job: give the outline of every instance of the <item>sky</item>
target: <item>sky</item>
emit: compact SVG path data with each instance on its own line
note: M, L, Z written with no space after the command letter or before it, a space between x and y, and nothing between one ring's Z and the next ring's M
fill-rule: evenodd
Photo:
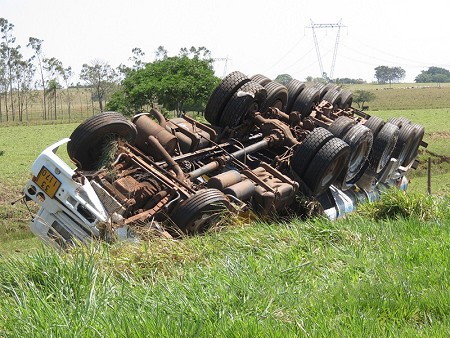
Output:
M450 69L450 14L448 0L430 0L426 1L408 0L322 0L318 1L292 0L184 0L0 0L0 15L14 25L13 33L25 56L32 55L26 47L30 36L44 40L43 47L45 56L58 58L65 67L70 66L78 73L83 64L96 60L106 61L113 67L123 64L129 64L133 48L138 47L145 52L145 61L153 62L157 46L164 46L168 51L169 56L177 55L181 47L204 46L211 51L217 76L221 77L237 69L247 75L262 74L273 79L280 74L288 74L302 81L308 76L319 77L321 73L313 33L315 33L324 71L330 75L338 31L339 35L333 78L360 78L369 82L374 81L374 68L378 66L401 67L407 72L404 82L412 82L420 72L434 66ZM341 28L309 28L313 24L341 24Z

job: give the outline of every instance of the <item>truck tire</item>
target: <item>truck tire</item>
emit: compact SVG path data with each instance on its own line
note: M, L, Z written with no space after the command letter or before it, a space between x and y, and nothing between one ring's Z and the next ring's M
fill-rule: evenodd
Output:
M353 95L351 91L346 90L342 90L341 93L341 102L339 106L340 109L345 109L350 108L353 102Z
M258 111L266 99L267 95L267 91L262 86L255 82L251 81L242 85L234 94L230 99L224 109L221 116L219 126L224 127L236 127L241 123L249 112L254 112Z
M299 112L302 118L304 118L310 115L314 106L319 103L320 97L320 90L314 87L308 87L301 91L301 92L296 99L292 107L291 111L295 111Z
M350 154L350 147L343 141L337 138L333 138L324 144L311 161L302 178L304 183L309 187L313 196L317 196L323 193L340 176L342 171L347 167Z
M292 111L292 107L295 101L298 96L305 88L305 84L295 79L293 79L288 82L287 86L288 92L288 99L285 111L286 113L290 113Z
M191 234L200 233L206 231L214 222L231 208L228 198L220 191L216 189L205 189L199 191L182 202L176 208L171 215L171 219L183 234Z
M384 125L385 124L384 120L377 116L372 116L363 124L372 131L374 138L376 137L378 133Z
M410 152L411 147L413 144L416 134L416 130L414 126L410 124L403 123L400 129L398 139L391 157L397 158L400 165L405 165L405 161Z
M329 83L324 85L318 89L320 89L320 101L322 101L326 93L332 90L339 90L339 86L335 84Z
M391 118L387 121L395 125L400 128L405 124L410 124L410 122L407 118L403 117L393 117L395 118Z
M298 176L302 177L311 160L321 148L325 143L334 137L329 131L323 128L319 127L313 130L303 141L297 148L294 153L291 160L291 167Z
M70 140L67 146L67 151L70 158L78 165L80 169L87 170L94 170L98 168L100 158L104 148L108 143L115 139L121 138L134 145L137 133L136 127L127 120L122 114L115 112L103 112L89 118L80 124L73 132L70 137Z
M276 82L272 81L263 86L267 92L267 97L260 110L263 113L268 111L270 107L274 107L279 109L280 111L284 111L287 103L288 96L288 92L286 87Z
M330 90L324 95L323 100L325 100L333 105L333 111L336 111L340 106L342 102L342 100L341 91L337 90Z
M354 124L354 120L348 117L344 116L341 116L334 120L328 129L328 131L332 133L335 137L342 138Z
M218 125L223 110L230 99L237 90L244 84L250 81L248 77L242 73L238 71L234 71L226 76L221 82L215 89L211 95L207 103L205 110L205 117L207 121L213 125Z
M413 123L410 125L412 125L416 132L412 142L410 150L406 157L404 161L404 166L408 166L413 161L414 161L418 154L418 149L422 140L423 140L424 134L424 127L418 124Z
M399 128L395 125L389 122L388 121L381 129L377 134L374 139L371 152L369 156L369 167L376 173L380 173L389 161L398 139L399 133Z
M261 74L255 74L257 75L253 75L250 79L255 82L259 84L264 87L273 80Z

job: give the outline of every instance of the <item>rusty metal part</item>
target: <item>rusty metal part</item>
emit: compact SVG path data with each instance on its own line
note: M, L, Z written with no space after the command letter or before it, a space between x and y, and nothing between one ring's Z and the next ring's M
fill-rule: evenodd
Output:
M289 124L290 122L290 116L279 109L275 107L270 107L267 112L263 113L263 116L266 118L273 119L275 118L280 120L284 122Z
M291 185L296 187L298 189L299 183L293 180L292 180L271 166L263 162L261 164L262 169L263 168L274 176L281 180L283 182Z
M180 143L180 147L183 152L191 152L208 146L210 141L206 138L203 138L192 130L192 125L185 120L181 118L176 118L170 120L168 125L172 130L178 139Z
M219 169L223 164L228 162L231 160L239 160L246 156L246 155L268 147L270 143L270 138L266 138L262 140L244 148L227 155L222 156L199 168L194 170L187 174L191 181L201 176L215 170Z
M149 139L151 136L156 138L162 146L169 154L173 154L176 148L177 144L177 138L164 128L150 118L148 114L140 114L133 117L133 122L136 126L137 132L136 142L136 146L144 152L144 153L153 157L156 159L161 159L161 153L157 150L153 148Z
M144 220L154 216L157 213L162 210L165 205L170 201L170 196L166 196L160 200L154 207L148 210L146 210L138 214L128 218L125 220L125 224L128 224L133 223L140 220Z
M150 199L157 194L161 187L156 184L156 182L149 181L139 182L132 176L126 176L118 179L113 183L114 187L129 199L133 199L135 202L132 209L138 209L144 206L148 201Z
M159 151L161 155L169 165L169 169L171 169L175 172L177 179L181 180L185 180L185 176L179 165L173 159L170 155L160 143L154 136L149 136L148 139L150 145L155 148L155 150Z
M277 171L273 168L269 169L270 171L265 170L270 167L265 165L265 168L261 167L257 168L253 171L258 177L259 180L264 182L264 185L259 184L255 190L255 202L262 208L260 212L266 213L272 210L280 210L291 204L298 190L298 183L294 182ZM270 191L265 187L270 186Z
M137 181L131 176L125 176L114 181L113 185L119 192L128 198L133 198L137 194L141 187L138 181Z
M273 193L275 192L275 190L263 180L260 178L258 174L261 174L261 170L265 171L264 170L263 168L257 168L252 171L250 170L245 170L241 173L262 187L266 190Z
M218 175L212 177L208 180L207 185L208 188L213 188L217 189L221 191L228 187L240 182L242 179L241 174L236 170L230 170L225 172Z
M196 191L190 186L189 181L184 181L179 179L175 176L171 174L165 169L158 165L138 149L131 146L128 147L132 150L122 147L120 149L127 158L136 165L143 169L155 178L159 182L164 185L168 187L173 187L182 194L184 198L186 198Z
M190 150L193 144L193 139L181 132L175 131L174 132L174 133L178 140L179 150L181 154L185 154L190 153Z
M162 113L157 110L153 108L150 111L150 115L154 117L158 120L159 125L164 128L166 127L166 120Z
M255 185L250 179L246 179L242 181L232 185L224 189L223 192L228 195L231 195L237 198L242 201L248 201L253 195L255 191L256 186Z
M236 141L232 140L227 142L223 142L219 144L216 144L207 148L201 149L191 153L183 154L173 157L174 160L178 162L183 161L189 161L194 159L213 158L221 155L226 153L225 148L236 144ZM258 141L263 138L262 134L258 133L258 134L247 137L241 139L241 142L245 143ZM166 163L162 161L155 163L161 167L165 167Z
M194 120L186 115L182 117L176 118L169 120L168 127L172 129L176 136L179 140L181 148L183 152L191 152L200 149L208 147L210 145L211 141L217 139L217 134L215 130Z
M183 118L193 126L193 132L196 132L196 128L200 129L204 131L209 134L209 140L213 140L215 141L217 137L217 132L212 128L204 124L200 123L197 121L186 115L183 115Z
M311 114L306 118L303 121L306 130L306 122L309 124L313 123L315 126L320 127L328 128L338 117L343 116L348 117L352 119L357 123L363 124L370 116L362 111L355 108L351 107L344 109L336 109L334 110L332 105L328 101L324 100L315 106Z
M259 126L263 134L271 138L272 143L276 143L278 145L284 145L291 146L299 143L292 134L292 133L288 125L276 119L267 119L263 117L260 113L257 112L252 114L253 119L255 123Z

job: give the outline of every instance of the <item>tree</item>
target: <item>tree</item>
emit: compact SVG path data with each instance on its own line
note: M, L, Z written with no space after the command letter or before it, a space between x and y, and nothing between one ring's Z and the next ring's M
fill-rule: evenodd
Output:
M376 97L376 96L373 92L365 90L357 90L353 92L353 102L357 103L359 108L363 108L365 103L368 102L373 101Z
M122 88L113 94L107 105L108 109L116 110L129 114L140 110L147 106L152 106L155 101L170 110L174 109L179 113L188 107L202 110L205 106L211 92L220 80L215 76L209 51L203 47L198 48L192 47L190 49L182 48L178 56L159 58L152 63L146 64L145 68L132 71L128 74L122 83ZM164 47L159 46L158 51L165 51Z
M305 78L306 82L323 83L328 83L331 81L328 81L322 77L316 77L308 76Z
M379 66L375 68L375 77L379 83L388 83L391 85L392 82L398 81L402 80L405 76L406 74L405 70L400 67Z
M63 75L64 69L61 61L53 57L48 59L44 59L44 68L48 73L50 79L47 84L47 95L51 100L53 104L53 109L54 119L57 120L57 90L61 88L59 81L59 78ZM50 107L48 108L49 116L51 116ZM51 104L49 102L49 107Z
M0 57L0 122L4 121L3 120L2 100L2 95L7 92L8 84L6 77L6 65L4 60L3 57ZM1 54L1 49L0 52Z
M143 60L145 56L145 54L140 48L136 47L132 49L132 57L129 58L129 60L133 62L132 69L136 70L141 69L145 66L145 62Z
M90 87L93 101L98 100L99 104L99 108L102 113L103 111L103 102L106 101L108 94L111 93L115 86L116 74L113 68L107 63L103 61L98 60L94 60L89 64L83 64L81 71L80 78L85 81L88 86Z
M444 68L436 67L430 67L425 71L421 71L421 75L420 73L415 79L415 82L418 83L439 83L437 84L450 82L450 71Z
M332 82L339 84L362 84L366 83L366 81L362 79L342 78L337 78Z
M37 39L39 38L30 37L27 47L31 47L34 52L33 60L34 58L37 63L36 67L39 73L40 78L39 81L39 85L43 91L43 120L47 119L46 89L47 85L44 72L44 58L42 46L43 40Z
M144 68L146 64L144 60L145 54L140 48L136 47L132 49L132 56L127 59L133 63L131 67L125 64L121 64L116 68L118 81L119 80L123 80L128 73L133 70L136 70Z
M17 75L18 101L18 105L19 121L23 121L23 115L24 111L28 113L28 103L29 99L32 99L34 95L32 91L32 84L34 79L35 73L35 69L30 59L28 60L23 60L19 62L17 70ZM27 118L28 121L28 115Z
M19 50L21 46L17 45L19 46L9 48L8 53L8 67L9 77L10 95L11 117L14 122L16 115L16 108L20 108L20 99L21 101L20 92L20 88L22 71L25 66L22 55ZM17 100L16 102L14 98L14 87L17 95ZM15 103L17 103L17 107Z
M4 65L5 71L6 84L5 99L6 120L8 121L8 89L9 91L10 106L13 119L14 117L14 103L13 92L14 72L14 68L18 60L19 55L21 56L19 51L20 47L19 45L15 46L14 45L16 38L12 35L12 31L14 27L14 25L4 18L0 18L0 31L2 34L1 38L0 51L0 55Z
M73 74L72 68L69 66L65 68L61 65L60 72L61 75L65 85L66 90L65 91L65 96L67 104L69 122L71 119L71 111L72 95L70 89L71 82L70 79L72 78Z
M155 52L155 60L159 60L160 61L166 59L168 57L168 53L166 49L162 46L159 46Z
M57 79L53 78L48 81L48 83L46 93L49 98L49 107L48 112L50 117L51 115L51 107L53 103L54 117L55 121L57 118L57 89L61 88L59 83L58 83Z
M275 79L274 81L279 83L285 86L293 79L291 75L287 74L279 74Z

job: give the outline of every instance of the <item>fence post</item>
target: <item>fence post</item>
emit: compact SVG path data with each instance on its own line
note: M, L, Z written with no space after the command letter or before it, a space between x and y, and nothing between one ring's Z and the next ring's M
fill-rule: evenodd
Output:
M428 159L428 186L427 184L428 188L428 194L431 195L431 155Z

